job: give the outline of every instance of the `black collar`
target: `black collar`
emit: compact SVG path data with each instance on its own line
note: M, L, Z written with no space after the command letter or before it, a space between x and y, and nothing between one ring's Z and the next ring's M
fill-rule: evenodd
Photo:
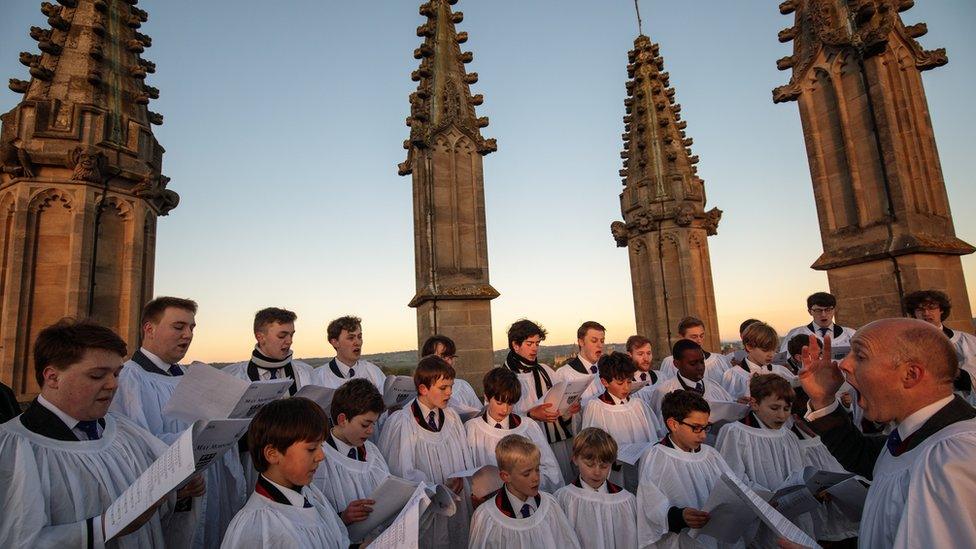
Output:
M358 461L365 462L367 461L367 455L365 445L364 445L357 448L355 448L357 456L356 458ZM327 430L326 435L326 442L334 449L339 452L337 445L333 437L331 430ZM348 455L343 456L348 458Z
M695 392L701 395L705 395L705 382L704 378L697 383L702 383L702 389L700 392L697 388L697 386L689 386L685 383L683 378L680 374L680 371L676 375L677 380L682 389Z
M954 331L944 325L943 324L942 329L943 333L950 339L954 336Z
M340 379L346 379L348 375L344 375L341 371L338 364L337 358L333 358L328 364L329 367L333 374L337 376ZM354 368L349 368L354 370Z
M167 376L170 376L169 372L163 371L147 356L139 348L133 355L131 359L142 368L146 371L150 373Z
M976 410L959 396L955 395L953 399L929 419L917 430L901 443L898 449L898 455L911 450L918 446L928 438L942 429L960 421L976 418Z
M494 494L494 501L497 508L506 516L510 518L522 518L517 516L512 506L504 486ZM535 500L537 513L541 503L541 497L538 493L533 499Z
M297 391L297 383L295 379L294 370L290 361L284 366L280 368L277 368L284 371L284 378L292 379L292 383L288 390L289 396L293 396ZM252 381L260 381L260 376L259 369L271 370L271 369L259 367L253 361L249 361L247 367L247 376Z
M39 403L35 399L19 417L22 424L30 431L45 437L64 442L80 442L79 438L73 432L58 416ZM106 423L103 417L97 421L104 428Z
M411 403L411 408L415 421L424 429L433 432L440 432L444 425L445 415L443 409L437 409L437 413L438 417L437 422L437 429L432 429L423 415L418 401L416 399Z
M609 494L614 494L619 493L622 489L621 487L612 483L607 479L606 482L607 490ZM584 488L581 477L577 476L575 480L571 483L576 487L582 489L588 489L593 490L588 486Z
M565 365L570 367L577 372L583 374L588 375L592 375L592 373L589 369L584 366L578 355L571 360L565 363Z
M598 399L606 404L613 406L617 404L612 395L610 395L608 391L605 391L599 395ZM621 405L626 403L625 400Z
M843 328L834 321L832 332L832 339L835 339L839 337L843 334ZM822 337L819 331L821 327L817 326L812 322L807 325L808 330L815 335L818 339Z
M508 415L509 425L508 429L514 429L520 426L522 419L516 414L512 413ZM481 416L484 422L488 425L494 428L494 424L500 424L500 422L496 421L492 418L489 417L487 410Z
M261 475L259 475L255 491L260 494L277 503L292 506L291 501L275 486Z

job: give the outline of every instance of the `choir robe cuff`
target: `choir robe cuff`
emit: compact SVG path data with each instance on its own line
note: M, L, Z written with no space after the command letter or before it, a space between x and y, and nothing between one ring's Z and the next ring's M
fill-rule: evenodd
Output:
M683 517L683 508L672 506L668 511L667 516L669 532L680 533L683 529L689 527Z
M813 410L809 402L807 405L807 412L804 417L805 421L812 422L825 417L837 410L840 405L840 401L835 399L834 403L818 410Z

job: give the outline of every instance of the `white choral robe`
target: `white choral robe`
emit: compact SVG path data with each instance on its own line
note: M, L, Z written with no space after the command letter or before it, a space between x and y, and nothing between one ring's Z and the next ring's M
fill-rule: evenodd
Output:
M723 378L723 385L727 392L733 397L732 400L750 396L749 384L753 376L763 374L777 374L790 382L793 387L797 384L797 377L785 366L778 364L772 364L765 366L760 366L747 359L742 366L733 367L726 371ZM748 371L744 367L748 368Z
M478 396L471 384L462 378L455 378L451 396L448 405L454 407L462 406L469 409L480 409L486 405Z
M297 390L306 385L314 384L315 370L313 367L304 362L292 359L291 364L294 373L295 387ZM223 368L222 371L244 380L250 381L247 372L247 367L250 361L245 361L229 365Z
M296 360L292 360L291 364L294 375L294 387L296 390L308 385L313 384L313 379L314 371L313 367L301 361ZM245 486L251 488L255 486L259 474L254 468L250 453L246 451L240 454L240 458L245 477ZM249 377L247 369L249 361L245 361L226 366L221 371L229 374L246 381L252 381ZM281 398L287 398L290 393L285 393ZM330 414L326 409L326 415Z
M704 378L712 381L716 383L722 384L724 374L732 365L729 357L723 354L711 352L705 359L705 371ZM659 375L666 379L674 378L677 374L677 369L674 364L673 356L668 356L663 359L659 369Z
M419 425L412 412L416 399L391 415L377 445L386 459L391 474L413 481L423 481L431 483L446 483L450 474L475 468L475 464L467 444L464 427L456 412L449 408L443 409L443 424L438 432L427 430ZM460 547L467 543L471 512L470 487L465 481L465 488L460 496L461 500L457 505L457 512L450 518L435 513L429 531L422 533L421 547Z
M387 377L378 366L368 361L361 359L357 361L353 368L355 374L352 378L348 376L348 372L349 368L336 359L332 359L335 360L338 371L342 374L342 377L337 376L330 366L331 361L326 363L321 366L314 369L314 375L312 383L323 387L336 389L347 381L359 377L364 377L375 385L382 396L384 389L384 385Z
M852 522L834 503L821 503L821 508L812 514L816 536L814 539L826 541L838 541L850 538L856 537L858 533L858 522ZM799 443L803 456L805 466L812 466L819 470L840 473L848 473L843 467L833 456L822 442L819 436L813 435L812 436L800 431Z
M736 476L719 453L710 446L702 445L699 452L688 452L656 443L641 459L640 480L637 494L638 536L638 547L679 548L694 548L743 547L745 543L729 544L722 543L709 536L690 537L687 528L678 533L670 532L668 522L668 512L672 507L702 509L707 501L715 485L723 474L731 477ZM745 535L751 537L751 532Z
M470 549L580 549L580 545L572 526L552 495L540 491L540 503L537 510L529 518L511 518L502 513L492 499L481 504L474 514L471 525Z
M660 381L655 387L648 400L648 405L651 411L656 415L659 425L665 424L661 414L661 406L664 396L670 393L684 388L678 376L664 381ZM704 398L709 401L723 401L728 402L736 400L719 384L702 379L705 391Z
M118 378L118 389L109 410L131 419L170 446L191 425L187 422L163 416L162 411L174 392L182 376L177 377L148 372L135 362L131 360L126 362ZM242 464L236 451L228 451L220 458L211 463L204 471L206 494L202 500L194 500L193 505L202 504L204 508L193 543L194 547L214 547L220 543L227 526L244 503L249 489Z
M585 549L620 548L637 548L637 511L636 500L633 494L625 490L613 494L597 492L588 487L581 487L571 483L557 491L554 496L569 521L573 525L581 547Z
M850 340L856 331L852 328L839 326L833 323L828 328L827 334L832 337L832 348L846 347L850 346ZM819 331L819 327L810 322L810 324L794 328L789 331L786 336L781 339L780 352L788 351L788 344L791 339L797 335L815 335L821 342L824 338Z
M567 364L565 364L557 369L553 378L553 383L563 380L569 381L572 380L584 379L589 377L593 380L581 396L581 405L584 406L592 399L596 398L605 389L602 385L598 374L586 373L579 372Z
M104 417L105 425L100 439L91 441L59 441L28 430L17 417L0 426L0 547L7 549L87 547L87 520L94 517L97 521L108 508L166 449L165 445L149 433L124 417L109 414ZM197 510L172 513L175 496L170 494L160 510L135 532L111 541L108 546L134 549L176 547L185 547L191 541L199 514ZM200 503L200 499L194 499L194 507Z
M741 422L726 423L720 429L715 447L738 477L753 489L775 492L785 485L785 481L793 474L803 470L805 463L804 457L797 438L786 425L779 429L749 426ZM808 512L793 519L794 524L812 537L816 536L812 517ZM770 532L764 528L764 536Z
M326 457L319 465L314 475L312 484L322 492L332 507L341 514L353 500L368 498L376 487L390 475L389 469L379 449L371 442L367 440L364 444L366 452L366 462L351 458L339 452L327 442L321 444Z
M543 384L541 388L541 396L537 396L537 394L533 372L516 372L521 388L521 395L520 399L513 408L513 412L529 420L536 421L543 433L559 431L558 422L554 424L549 424L529 418L528 411L544 402L544 396L548 390ZM572 446L572 434L568 438L550 443L551 448L562 471L564 482L570 482L576 475L575 469L571 462ZM560 380L553 369L547 365L539 363L538 367L548 375L554 385ZM573 433L578 425L574 425L569 430Z
M252 493L245 505L233 519L220 546L223 549L293 549L297 548L334 549L347 549L350 545L347 530L336 512L318 489L310 484L301 491L313 507L305 508L276 502L256 492Z
M581 428L596 427L608 432L619 445L650 442L658 440L663 431L655 416L640 399L632 399L620 404L609 404L603 400L611 396L592 399L583 410ZM628 490L636 492L638 476L636 467L623 463L620 471L611 472L612 481L623 486Z
M536 422L528 418L520 417L521 421L518 426L507 429L498 429L494 427L495 421L489 417L487 423L482 415L471 419L465 423L466 439L474 461L474 466L497 465L495 450L498 443L503 437L511 434L524 436L538 446L541 455L540 464L540 489L549 492L554 492L565 484L560 467L548 443L542 430ZM507 419L512 422L512 415Z
M969 375L972 386L976 388L976 336L958 329L954 330L949 329L943 325L942 331L946 334L954 348L959 362L959 366L962 371L959 375ZM966 393L961 391L957 392L972 405L976 405L976 390Z
M936 432L916 447L895 458L887 450L883 450L874 467L872 484L869 490L859 530L859 546L904 549L954 547L976 547L976 505L973 498L976 493L976 471L973 466L976 461L976 419L956 422Z

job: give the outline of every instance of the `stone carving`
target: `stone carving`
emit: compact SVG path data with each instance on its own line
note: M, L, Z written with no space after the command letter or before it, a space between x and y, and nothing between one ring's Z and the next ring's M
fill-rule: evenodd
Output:
M617 247L627 247L629 237L625 222L619 221L613 221L610 226L611 233L616 243Z
M38 41L38 46L41 51L54 55L60 55L62 48L51 40L52 32L50 29L44 29L35 26L30 28L30 35L34 40Z
M23 148L23 143L18 137L9 141L5 140L0 143L0 166L2 166L2 172L12 175L14 177L21 177L30 178L34 177L34 173L29 153Z
M694 220L696 211L694 204L687 202L683 202L677 209L675 215L675 222L678 226L687 227L691 225Z
M107 162L107 158L104 153L96 149L79 146L72 150L69 156L69 167L73 169L71 180L92 182L102 184L104 181Z
M703 228L705 229L708 236L713 236L718 234L717 229L723 213L721 209L715 207L705 213L705 219L703 223Z

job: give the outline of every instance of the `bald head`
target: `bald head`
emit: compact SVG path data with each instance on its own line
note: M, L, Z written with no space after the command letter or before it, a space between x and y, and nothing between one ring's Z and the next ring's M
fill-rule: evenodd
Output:
M951 384L959 372L958 360L954 347L942 331L929 323L920 320L907 318L892 318L875 321L861 328L854 337L858 340L878 338L883 353L889 356L893 366L909 363L922 365L936 383Z

